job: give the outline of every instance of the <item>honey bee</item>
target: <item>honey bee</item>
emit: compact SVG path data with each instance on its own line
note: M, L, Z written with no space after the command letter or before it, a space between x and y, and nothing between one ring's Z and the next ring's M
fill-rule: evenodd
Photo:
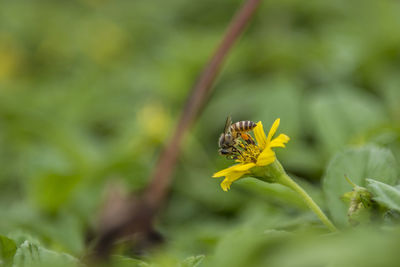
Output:
M251 136L247 132L255 128L256 123L249 121L240 121L232 124L231 116L228 116L225 125L224 132L220 135L218 145L219 143L219 153L222 155L231 156L235 156L239 153L240 155L240 150L236 147L238 143L238 138L240 137L249 144L254 142Z

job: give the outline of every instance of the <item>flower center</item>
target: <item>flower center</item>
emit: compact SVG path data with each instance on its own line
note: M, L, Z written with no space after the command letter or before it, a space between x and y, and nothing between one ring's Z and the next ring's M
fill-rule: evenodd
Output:
M237 161L243 163L256 163L257 161L257 159L261 152L260 148L255 144L248 144L241 142L239 145L241 149L239 154L237 157Z

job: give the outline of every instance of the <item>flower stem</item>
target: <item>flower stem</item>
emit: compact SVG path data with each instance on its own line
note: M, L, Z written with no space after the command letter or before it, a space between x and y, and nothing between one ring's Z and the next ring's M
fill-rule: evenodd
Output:
M302 187L301 187L294 181L285 173L282 173L279 178L277 182L281 184L290 188L299 194L304 200L308 206L319 218L328 228L330 230L333 232L337 231L337 229L320 208L306 192Z

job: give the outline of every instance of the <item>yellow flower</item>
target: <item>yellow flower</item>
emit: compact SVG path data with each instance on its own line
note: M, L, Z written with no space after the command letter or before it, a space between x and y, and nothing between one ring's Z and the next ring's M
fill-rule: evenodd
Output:
M280 122L278 117L273 124L267 136L265 134L261 121L257 123L257 125L254 129L254 133L257 144L252 144L242 145L243 150L236 161L240 163L218 172L213 175L214 178L221 177L225 177L221 184L221 188L225 191L229 190L232 183L240 178L244 175L250 173L252 168L257 166L259 167L268 165L274 162L276 158L275 152L270 148L277 147L285 147L285 145L290 139L286 134L280 134L277 138L271 139L276 132Z

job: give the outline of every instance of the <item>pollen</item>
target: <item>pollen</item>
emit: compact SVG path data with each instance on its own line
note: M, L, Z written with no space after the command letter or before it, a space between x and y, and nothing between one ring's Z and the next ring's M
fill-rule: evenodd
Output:
M258 146L254 144L244 143L246 142L240 142L239 147L240 145L240 153L237 157L236 161L238 162L245 163L256 163L257 161L257 159L261 152L262 152Z

